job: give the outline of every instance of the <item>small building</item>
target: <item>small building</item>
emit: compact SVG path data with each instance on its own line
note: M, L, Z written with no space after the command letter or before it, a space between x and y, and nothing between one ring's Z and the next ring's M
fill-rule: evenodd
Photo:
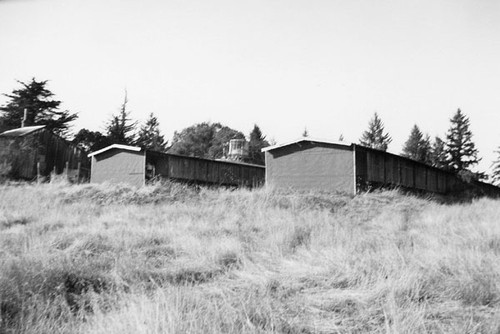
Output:
M263 166L224 160L213 160L152 151L133 146L114 144L90 154L91 160L91 183L98 183L108 182L113 183L126 183L138 187L142 186L151 181L159 179L167 179L199 184L254 187L262 185L264 181L265 170Z
M268 147L262 149L265 154L266 176L266 185L278 188L301 190L312 190L335 191L352 194L356 193L356 179L354 159L354 152L351 145L341 142L315 140L306 137L298 140Z
M457 194L464 191L471 190L478 194L494 196L500 195L500 188L478 181L465 182L454 173L439 169L417 161L386 152L349 143L320 140L306 137L290 142L264 148L266 168L266 185L279 188L302 190L316 190L333 191L351 194L355 194L361 190L384 187L398 187L418 191L445 194Z
M8 176L17 179L34 180L38 177L47 177L53 172L60 174L66 172L70 178L77 180L88 178L90 170L90 163L84 151L61 137L48 130L44 125L39 126L31 126L14 129L0 133L0 164Z

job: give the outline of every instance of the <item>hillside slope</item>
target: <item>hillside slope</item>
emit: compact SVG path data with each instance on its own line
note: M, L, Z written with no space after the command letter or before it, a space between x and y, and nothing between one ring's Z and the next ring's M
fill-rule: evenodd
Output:
M484 199L461 205L444 205L394 192L366 194L351 198L343 195L281 193L264 190L197 190L173 184L136 190L125 187L88 185L74 186L51 184L40 186L0 187L0 333L371 333L497 333L500 329L500 201Z

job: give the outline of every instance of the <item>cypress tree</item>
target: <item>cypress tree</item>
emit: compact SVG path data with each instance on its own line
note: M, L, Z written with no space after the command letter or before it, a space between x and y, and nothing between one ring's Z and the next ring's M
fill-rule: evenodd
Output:
M108 123L106 127L106 134L109 139L111 143L130 145L134 144L135 140L135 136L134 132L137 124L136 122L132 122L130 116L130 111L127 110L127 106L128 102L127 91L125 93L124 101L121 106L118 114L112 116Z
M72 122L78 118L77 113L71 113L67 110L61 111L59 108L62 101L54 100L54 95L46 86L49 81L38 81L33 77L30 83L26 83L18 81L22 88L13 90L11 94L3 94L10 99L6 104L0 107L0 125L3 130L11 128L20 128L24 117L24 109L27 115L24 126L43 125L55 133L64 137L68 137L68 133Z

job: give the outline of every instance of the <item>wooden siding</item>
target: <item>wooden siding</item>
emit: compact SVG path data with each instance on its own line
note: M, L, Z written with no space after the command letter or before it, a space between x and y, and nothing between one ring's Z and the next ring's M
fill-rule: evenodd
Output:
M40 163L40 176L49 176L54 171L59 174L64 173L66 165L70 171L80 170L80 177L87 178L90 168L90 162L85 153L74 145L66 141L62 138L45 129L41 129L25 135L16 137L6 137L0 136L0 163L5 162L11 165L11 170L12 177L31 180L37 178L37 164Z
M339 145L313 142L302 142L274 149L266 152L266 182L269 186L279 188L287 188L299 190L321 190L342 192L346 193L353 194L355 190L355 184L353 152L351 148Z
M432 192L439 192L438 183L438 175L439 175L437 171L432 169L428 169L427 172L427 189Z
M439 193L444 194L458 194L464 191L472 191L478 194L486 194L492 196L496 196L500 195L500 188L480 182L475 182L467 183L461 180L456 174L433 167L407 158L361 146L355 145L354 148L356 152L356 178L360 189L370 188L383 186L400 187L422 191Z
M162 153L157 152L147 151L146 156L147 164L154 166L154 173L156 178L165 178L189 182L218 185L239 186L253 187L262 185L264 181L265 167L261 166L225 161L213 160Z
M142 151L138 152L114 148L94 156L92 162L92 175L91 182L127 183L138 187L148 182L160 179L169 179L192 183L234 186L242 186L253 187L263 185L265 168L260 166L224 161L220 161L175 155L149 151Z

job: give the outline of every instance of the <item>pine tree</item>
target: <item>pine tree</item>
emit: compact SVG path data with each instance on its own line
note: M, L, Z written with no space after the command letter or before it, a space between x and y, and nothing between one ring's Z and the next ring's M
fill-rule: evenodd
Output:
M403 148L402 156L404 156L417 161L426 163L430 163L431 159L431 146L429 134L424 136L416 124L411 131L410 135Z
M425 134L421 144L421 161L428 164L432 164L432 146L431 139L429 134Z
M451 120L450 118L451 125L448 131L446 143L447 165L450 170L457 172L467 170L472 166L476 164L481 160L477 158L478 152L472 139L472 133L469 128L470 124L469 119L459 108Z
M137 124L136 122L132 122L130 116L130 111L127 110L127 106L128 102L127 91L125 94L124 101L121 106L118 114L112 116L108 123L106 127L106 134L109 139L112 143L130 145L134 144L135 138L134 132Z
M166 152L167 141L165 141L164 137L165 136L161 135L159 122L152 112L144 125L142 125L139 131L137 136L136 145L149 150L161 152Z
M54 95L46 86L48 81L37 81L33 77L30 83L18 82L23 88L13 90L12 94L3 94L11 100L5 105L0 108L0 122L4 129L21 127L25 108L27 116L23 126L45 125L48 129L61 136L67 137L72 122L78 118L77 113L71 113L67 110L61 111L59 109L61 102L53 99Z
M309 137L309 134L307 128L304 128L304 130L302 134L302 137Z
M497 160L493 162L492 169L492 180L493 184L498 185L500 185L500 146L496 152L498 155Z
M405 143L402 152L402 156L410 158L414 160L419 160L420 154L420 146L423 139L423 135L422 133L416 124L415 124L412 129L410 135L408 139Z
M386 151L392 139L388 133L384 133L384 127L383 123L376 112L373 117L370 121L368 126L368 130L364 131L360 140L360 144L364 146L384 151Z
M430 162L432 166L443 169L447 169L448 165L447 164L445 143L444 142L440 137L436 136L434 141L432 145Z
M249 138L248 157L247 162L255 164L264 165L265 163L264 154L261 150L265 147L269 146L269 144L265 137L262 133L259 127L255 124L253 129L250 133Z

